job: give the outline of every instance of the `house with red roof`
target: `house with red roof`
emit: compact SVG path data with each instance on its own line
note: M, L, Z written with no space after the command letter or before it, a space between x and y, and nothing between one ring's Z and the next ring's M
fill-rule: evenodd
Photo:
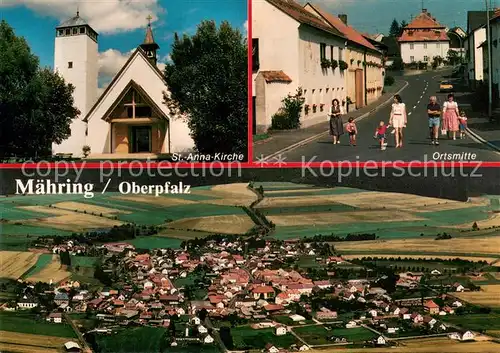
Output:
M346 95L356 108L360 108L381 97L384 83L384 54L361 33L348 24L348 18L346 14L335 15L316 4L307 3L304 8L313 14L317 16L344 35L346 39L346 46L345 50L340 50L338 61L343 63L345 69L343 72Z
M404 63L407 64L420 62L425 63L432 64L433 58L438 57L446 59L450 45L450 39L447 34L447 28L438 22L427 9L422 9L422 12L414 18L408 25L403 28L402 33L398 40L400 46L401 56Z
M307 127L324 121L329 108L334 98L342 102L346 98L345 77L339 65L339 58L343 58L346 39L342 33L317 16L308 11L300 4L293 0L263 0L252 2L252 45L253 49L252 62L252 71L254 115L254 131L258 133L266 131L272 125L272 117L282 109L282 100L290 94L295 95L298 88L302 88L302 95L305 101L300 117L301 127Z

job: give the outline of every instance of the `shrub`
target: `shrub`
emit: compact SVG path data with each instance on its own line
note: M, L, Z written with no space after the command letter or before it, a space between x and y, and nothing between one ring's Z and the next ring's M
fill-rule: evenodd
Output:
M332 59L331 62L331 66L334 71L339 65L338 61L334 59Z
M343 71L347 69L348 69L348 65L345 61L341 60L339 62L339 67L341 71Z
M392 86L395 82L395 80L393 76L385 76L384 83L385 86Z
M321 66L323 69L327 69L327 68L331 67L331 61L327 59L321 59Z
M296 129L300 127L300 118L305 99L302 95L302 90L300 87L293 96L290 94L282 100L282 106L277 113L273 114L271 128L275 130Z

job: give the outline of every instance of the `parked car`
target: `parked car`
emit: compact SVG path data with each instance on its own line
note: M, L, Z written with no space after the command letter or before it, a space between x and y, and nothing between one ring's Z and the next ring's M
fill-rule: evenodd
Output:
M453 92L454 88L453 84L451 82L447 81L442 81L440 84L440 92L444 93L445 92Z

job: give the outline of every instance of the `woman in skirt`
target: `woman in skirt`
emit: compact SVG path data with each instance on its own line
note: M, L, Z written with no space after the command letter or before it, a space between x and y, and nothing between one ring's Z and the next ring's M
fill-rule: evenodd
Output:
M394 128L395 132L395 138L396 148L399 148L403 146L403 130L406 126L407 122L407 116L406 107L402 100L400 96L396 94L394 97L394 102L392 105L390 116L389 124Z
M448 136L449 138L453 138L453 140L456 140L456 135L459 130L459 111L458 104L454 100L454 95L449 93L448 97L448 101L443 104L443 130L445 130L449 133Z
M333 139L333 144L340 144L340 136L344 134L343 128L342 117L341 119L342 111L338 99L332 99L332 105L330 108L329 113L330 121L329 119L330 125L330 134Z

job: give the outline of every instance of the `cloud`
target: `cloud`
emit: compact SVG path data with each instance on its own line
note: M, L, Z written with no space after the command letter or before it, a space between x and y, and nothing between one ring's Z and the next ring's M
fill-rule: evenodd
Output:
M127 52L121 52L115 49L109 49L103 52L99 53L98 59L99 73L99 77L100 87L103 88L109 83L118 72L125 64L129 58L134 52L137 48L134 48ZM159 58L157 66L163 72L165 68L165 63L171 61L170 55L167 55L162 58Z
M124 0L107 0L103 1L89 0L0 0L0 7L15 6L24 6L41 15L52 17L56 18L62 22L70 18L75 15L78 8L81 17L87 21L98 33L106 33L108 34L133 30L145 27L147 22L146 17L151 16L153 22L157 20L160 14L162 14L166 11L159 5L159 0L142 0L138 1Z
M243 25L244 31L244 32L247 36L248 32L248 20L246 20Z
M99 53L98 61L99 69L99 76L105 78L113 78L119 70L123 67L130 56L135 50L135 48L125 53L123 53L115 49L109 49L103 52Z

